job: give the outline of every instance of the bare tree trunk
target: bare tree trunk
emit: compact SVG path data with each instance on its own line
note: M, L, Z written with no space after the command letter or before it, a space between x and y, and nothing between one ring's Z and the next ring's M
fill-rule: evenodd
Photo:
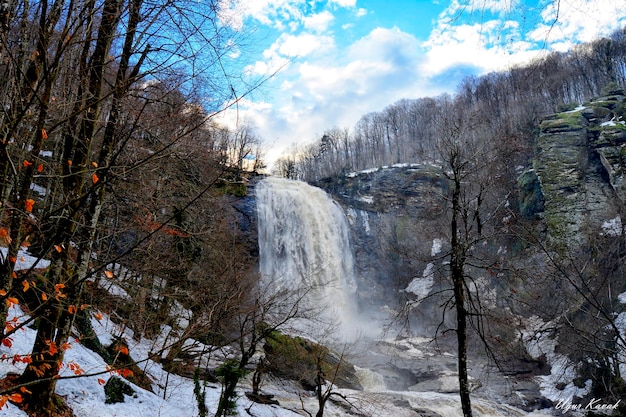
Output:
M460 241L459 236L458 221L461 214L460 200L461 186L461 179L456 171L453 178L454 182L454 186L452 198L451 245L451 257L450 266L453 285L457 319L457 336L458 346L457 350L458 360L458 368L459 390L463 414L466 417L472 417L472 412L467 367L467 311L465 305L465 293L464 268L466 253L463 242Z

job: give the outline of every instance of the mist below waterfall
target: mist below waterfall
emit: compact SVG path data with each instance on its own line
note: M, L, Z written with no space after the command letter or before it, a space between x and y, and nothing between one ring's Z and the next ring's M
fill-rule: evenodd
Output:
M357 331L359 326L356 297L357 283L348 225L343 210L331 197L322 190L302 182L279 178L270 177L258 183L255 191L257 203L260 261L260 270L263 283L279 290L301 291L306 293L304 301L307 307L317 307L322 314L318 317L335 322L345 337Z

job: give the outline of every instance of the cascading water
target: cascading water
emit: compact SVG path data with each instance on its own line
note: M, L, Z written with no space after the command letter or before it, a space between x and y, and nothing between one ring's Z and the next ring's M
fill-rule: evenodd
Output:
M342 209L322 190L302 182L279 178L270 177L258 183L255 189L257 204L260 258L260 270L263 282L280 290L305 290L307 294L304 302L310 306L317 306L324 312L325 318L336 322L342 329L344 334L353 332L356 313L356 283L354 271L354 263L349 238L349 228Z

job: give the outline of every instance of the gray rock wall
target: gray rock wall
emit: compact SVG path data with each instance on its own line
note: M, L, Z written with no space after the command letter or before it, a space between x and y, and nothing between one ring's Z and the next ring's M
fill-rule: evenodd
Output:
M540 182L545 204L545 219L550 237L570 248L586 246L594 234L603 233L603 225L622 214L626 193L626 179L624 175L626 130L623 120L624 112L624 93L619 91L614 94L586 104L574 110L553 115L541 121L534 162L534 168Z

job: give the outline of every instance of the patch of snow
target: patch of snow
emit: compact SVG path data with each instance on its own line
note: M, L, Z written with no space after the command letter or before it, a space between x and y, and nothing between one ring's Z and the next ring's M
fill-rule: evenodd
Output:
M587 107L583 105L578 105L575 109L565 112L566 113L574 113L579 112L585 109Z
M374 202L374 197L372 196L361 196L357 198L357 200L362 201L368 204L373 204Z
M26 270L31 268L34 264L35 268L46 268L50 265L50 261L42 259L39 259L35 257L30 255L26 250L21 249L18 252L17 260L15 266L15 271L22 270ZM0 247L0 253L2 257L7 257L8 249L4 247Z
M443 246L443 239L439 238L435 238L432 243L431 252L431 256L435 256L442 252L441 251Z
M42 157L52 157L53 155L53 151L40 150L39 152L39 156Z
M38 185L34 183L31 183L30 189L39 194L43 196L45 196L47 192L47 189Z
M545 322L536 315L526 320L527 328L522 333L523 342L526 347L529 354L534 358L538 358L544 355L547 361L551 366L551 371L549 375L541 375L537 377L539 381L540 391L543 396L555 402L559 400L570 400L576 396L581 397L586 395L590 392L592 381L588 379L585 383L585 387L581 388L574 385L573 381L577 376L575 366L565 355L556 352L557 342L551 337L551 333L548 329L552 327L551 323ZM561 383L565 385L563 389L557 389L556 386Z
M403 291L413 294L417 296L416 300L412 302L413 304L418 303L422 300L427 297L431 290L434 283L434 263L428 263L423 273L423 276L414 278Z
M615 319L615 325L619 330L621 338L626 338L626 312L621 312ZM626 376L626 351L624 350L624 346L620 343L617 345L622 348L619 352L619 368L620 374L624 379ZM624 304L626 300L626 293L623 293L618 296L618 300Z
M366 169L359 172L359 174L367 174L376 172L380 169L378 168L369 168L371 169Z
M617 296L618 301L623 304L626 304L626 292L622 293Z
M367 211L360 211L361 217L363 222L363 226L366 233L367 234L369 235L371 230L369 222L369 215Z
M599 125L603 127L610 126L615 126L615 123L612 119L611 121L604 122Z
M357 218L357 214L355 209L351 207L349 207L346 211L346 213L345 214L348 221L351 226L354 226L355 223Z
M614 218L606 221L602 225L603 233L602 231L601 235L612 236L622 236L622 223L621 218L622 217L618 216Z
M486 277L479 277L468 284L469 290L475 294L477 299L480 299L480 302L490 307L496 308L498 297L496 290Z

